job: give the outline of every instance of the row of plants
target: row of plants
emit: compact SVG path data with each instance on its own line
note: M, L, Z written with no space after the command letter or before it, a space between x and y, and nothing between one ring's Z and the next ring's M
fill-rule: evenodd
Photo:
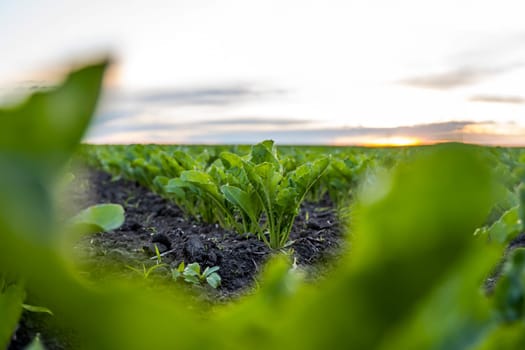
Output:
M241 234L254 234L272 248L282 248L287 244L294 220L303 201L319 202L327 194L339 208L347 207L360 179L379 163L391 166L394 162L392 156L381 156L381 151L318 147L276 147L273 141L267 140L253 146L217 146L209 147L138 145L126 146L97 146L85 145L82 150L84 158L90 164L114 175L137 181L157 193L172 200L190 216L209 223L219 223L222 227L233 230Z
M364 179L371 179L371 170L380 167L387 169L420 149L414 148L386 149L373 149L330 147L308 147L276 146L271 139L252 146L160 146L156 145L100 146L84 145L82 154L89 163L117 177L121 176L136 181L173 201L190 216L209 223L219 223L222 227L234 230L241 234L254 234L272 248L281 248L287 244L292 225L303 199L318 203L327 194L338 208L347 208L354 192ZM512 188L525 172L522 161L525 155L512 149L484 150L486 161L493 164L508 195L493 208L492 221L516 203Z
M491 293L479 288L507 250L507 244L523 231L525 200L520 175L523 159L513 157L511 171L505 166L502 175L494 164L504 151L456 144L432 146L402 157L391 169L366 179L352 205L353 212L351 248L326 278L314 284L304 282L285 257L277 256L266 265L258 291L234 303L204 310L176 290L146 289L116 281L99 284L85 281L62 250L71 223L62 221L54 193L62 178L65 164L79 142L94 109L106 64L97 64L72 73L60 88L35 95L19 106L0 110L0 119L6 128L0 128L0 272L0 345L8 345L24 304L32 305L34 301L52 311L58 323L78 336L74 348L99 349L247 349L320 349L522 349L525 344L525 249L518 248L507 254ZM506 214L487 224L487 217L497 204L505 208L508 192L517 200L516 214ZM267 167L267 173L276 170L262 162L254 165L241 157L248 178L249 166ZM18 130L29 130L29 138L11 137ZM495 234L503 224L505 233L501 239L494 239ZM476 235L471 234L485 222L488 226ZM181 266L183 276L197 276L197 271L185 273ZM261 151L273 153L267 142Z

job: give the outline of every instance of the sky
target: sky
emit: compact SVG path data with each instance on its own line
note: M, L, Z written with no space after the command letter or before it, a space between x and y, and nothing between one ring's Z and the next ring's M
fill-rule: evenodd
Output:
M104 94L93 123L83 141L95 143L253 143L270 138L281 144L389 145L457 141L495 145L525 145L525 3L519 0L479 1L442 0L438 1L400 0L336 1L280 0L172 0L127 1L77 0L0 0L0 79L0 101L7 101L15 95L57 79L67 66L101 55L110 55L114 62L105 84Z

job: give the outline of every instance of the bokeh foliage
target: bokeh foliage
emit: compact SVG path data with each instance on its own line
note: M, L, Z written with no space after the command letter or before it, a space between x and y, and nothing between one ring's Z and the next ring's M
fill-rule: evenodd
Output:
M103 285L86 282L61 251L62 232L67 226L59 221L53 192L66 162L79 142L95 108L106 62L75 71L56 89L38 93L19 106L0 110L0 277L0 309L3 323L0 327L0 344L5 345L21 309L24 289L40 303L52 310L58 322L78 335L78 348L95 349L321 349L463 349L524 348L523 288L524 276L523 251L516 250L506 266L492 296L487 296L482 287L484 280L503 254L506 245L488 240L486 235L472 236L475 229L483 224L494 203L500 199L497 179L486 162L480 147L451 144L428 147L389 171L379 174L361 190L353 207L352 233L348 235L351 248L325 279L314 284L304 283L285 257L279 256L269 262L263 274L260 288L251 295L231 304L205 311L175 290L137 288L119 281Z

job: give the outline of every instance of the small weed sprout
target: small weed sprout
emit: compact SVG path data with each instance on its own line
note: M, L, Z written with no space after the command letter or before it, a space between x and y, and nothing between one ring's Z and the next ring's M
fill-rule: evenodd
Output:
M133 271L137 272L137 273L142 275L144 279L148 279L152 272L161 267L166 266L166 264L156 264L148 268L146 268L145 264L142 264L142 269L133 267L129 265L126 265L126 267Z
M137 273L142 275L144 279L148 279L152 272L153 272L159 268L167 266L167 264L166 263L162 263L162 257L159 250L157 245L155 244L154 244L156 256L156 264L148 268L146 268L145 264L142 264L142 269L133 267L129 265L126 265L127 268Z

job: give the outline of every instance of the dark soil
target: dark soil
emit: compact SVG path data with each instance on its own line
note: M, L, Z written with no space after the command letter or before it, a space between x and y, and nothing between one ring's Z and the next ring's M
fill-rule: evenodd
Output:
M121 179L114 179L108 174L92 169L80 171L77 175L70 198L74 205L68 207L71 214L88 206L101 203L119 203L125 208L126 219L122 227L114 231L96 234L83 238L74 248L74 254L81 270L91 279L97 281L118 276L124 278L137 277L139 273L131 271L130 266L140 270L155 265L157 260L155 249L156 244L166 266L155 270L153 278L171 279L171 269L177 267L183 260L186 264L196 262L203 268L216 266L220 268L218 272L222 280L220 287L214 290L210 287L198 288L198 293L215 302L227 301L251 290L263 265L273 252L253 235L244 236L224 229L215 224L205 224L188 217L174 204L134 182ZM327 197L318 203L304 203L296 220L290 238L292 243L285 249L292 254L298 266L306 270L308 278L320 278L341 251L344 245L343 230L332 202ZM48 349L59 349L68 348L50 336L46 338L46 329L39 320L46 316L25 314L10 349L20 349L38 332L42 333L42 339Z

